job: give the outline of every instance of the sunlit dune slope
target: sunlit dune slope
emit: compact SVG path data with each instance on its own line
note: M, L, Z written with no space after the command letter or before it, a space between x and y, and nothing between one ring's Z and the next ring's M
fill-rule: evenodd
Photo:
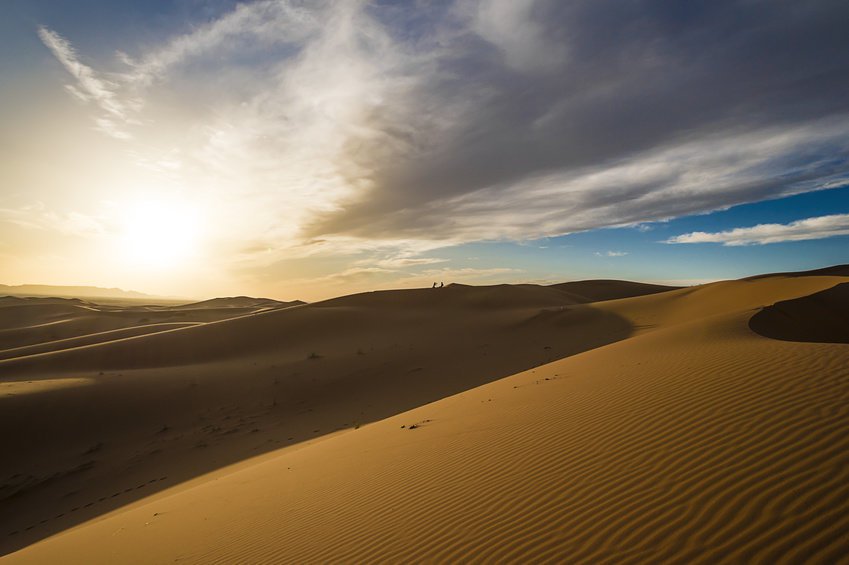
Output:
M724 314L746 311L753 314L757 310L779 301L802 297L845 282L846 278L838 276L799 276L782 274L735 281L723 281L636 298L600 302L594 307L622 316L632 324L637 333L708 318Z
M575 562L597 563L840 562L849 551L849 407L849 345L769 339L748 329L750 317L761 308L788 299L799 305L818 292L845 306L840 276L777 277L730 282L602 303L595 307L642 325L641 334L571 356L315 442L292 446L191 482L31 546L8 557L9 563L59 560L79 563L142 562L252 563L391 562Z

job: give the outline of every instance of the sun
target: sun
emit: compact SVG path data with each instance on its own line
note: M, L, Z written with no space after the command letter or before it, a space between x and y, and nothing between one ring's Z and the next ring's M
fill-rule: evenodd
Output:
M185 202L164 199L136 202L126 208L124 215L120 248L125 260L136 266L151 269L165 269L177 267L192 258L198 251L200 228L198 210Z

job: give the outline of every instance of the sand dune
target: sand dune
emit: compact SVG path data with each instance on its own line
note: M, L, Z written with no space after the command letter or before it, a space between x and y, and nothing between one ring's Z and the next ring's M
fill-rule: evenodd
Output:
M744 311L751 313L782 300L798 298L826 289L846 281L842 276L790 276L783 274L774 276L736 281L724 281L680 289L665 293L646 296L638 299L615 300L596 304L597 308L623 316L632 323L637 333L708 318L725 314Z
M68 338L38 343L30 345L0 350L0 360L68 349L118 340L126 338L196 325L201 322L171 322L165 323L140 325L94 333L88 333Z
M764 336L781 340L832 343L849 343L849 283L842 283L831 288L804 297L778 302L755 314L750 320L749 325L752 330Z
M280 307L287 307L288 303L268 302L264 299L236 304L217 302L204 307L168 306L134 304L130 305L101 304L78 299L1 297L0 302L0 357L5 358L19 354L9 350L30 346L39 351L67 348L73 344L95 343L109 339L153 332L157 324L183 326L220 320ZM71 340L89 336L76 342Z
M1 541L21 545L162 488L250 456L374 421L546 362L628 337L631 325L617 315L582 305L566 306L570 301L541 286L519 290L526 301L535 290L544 297L532 300L555 307L541 309L509 303L495 309L480 306L493 298L489 287L374 293L305 306L262 312L199 325L0 361L1 426L27 425L28 433L10 439L8 477L0 492L10 510L3 518L0 528L18 533ZM466 298L466 307L418 307L432 296L456 304ZM51 418L31 417L49 405ZM78 379L74 388L60 385L67 378ZM151 478L168 477L149 485Z
M555 288L536 285L512 285L472 286L460 284L450 284L445 288L382 291L357 294L334 299L318 303L323 307L349 306L360 307L407 309L435 308L446 310L541 308L566 306L590 302L581 297Z
M827 267L807 271L787 272L758 275L741 279L744 280L755 280L763 278L786 277L799 277L822 276L826 276L849 277L849 265L835 265Z
M587 280L585 281L576 281L552 285L552 287L579 297L586 302L597 302L659 293L677 289L682 287L677 287L628 281L612 280Z
M284 302L265 298L258 298L242 296L236 297L224 297L186 304L178 307L183 310L190 309L229 308L248 308L256 310L262 308L277 308L301 305L306 303L297 300L295 301Z
M612 298L608 288L582 294L549 287L462 287L363 294L292 309L255 314L171 331L0 362L2 385L15 388L15 397L1 396L0 426L27 429L8 446L12 460L29 469L3 486L5 545L8 562L362 562L457 561L682 562L836 562L849 551L849 508L846 501L849 435L844 399L849 395L849 345L821 341L811 303L835 313L846 309L846 279L831 272L730 281L585 305L588 296ZM792 327L811 339L771 339L763 328L781 333ZM73 430L32 416L48 408ZM103 376L93 372L100 362L116 367ZM788 326L776 315L795 316ZM827 327L845 328L837 317Z

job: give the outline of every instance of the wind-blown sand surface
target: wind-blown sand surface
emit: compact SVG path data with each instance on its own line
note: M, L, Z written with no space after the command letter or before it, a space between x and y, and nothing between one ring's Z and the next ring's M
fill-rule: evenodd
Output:
M816 273L760 277L591 303L592 290L528 285L371 293L0 362L0 426L18 431L4 451L12 456L3 465L3 534L8 562L401 562L418 561L721 562L837 562L849 552L849 345L822 336L844 335L846 268ZM810 301L836 313L819 335ZM606 280L596 295L614 297ZM794 323L783 324L777 313L791 313ZM623 283L622 297L635 288Z

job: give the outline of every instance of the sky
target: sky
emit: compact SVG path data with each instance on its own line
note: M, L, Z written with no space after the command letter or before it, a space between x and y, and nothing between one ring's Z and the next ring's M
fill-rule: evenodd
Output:
M509 0L357 1L225 0L3 0L0 15L0 284L66 284L117 287L166 296L205 297L242 294L310 300L375 289L430 286L433 282L483 284L614 278L683 284L849 263L849 8L845 1Z

